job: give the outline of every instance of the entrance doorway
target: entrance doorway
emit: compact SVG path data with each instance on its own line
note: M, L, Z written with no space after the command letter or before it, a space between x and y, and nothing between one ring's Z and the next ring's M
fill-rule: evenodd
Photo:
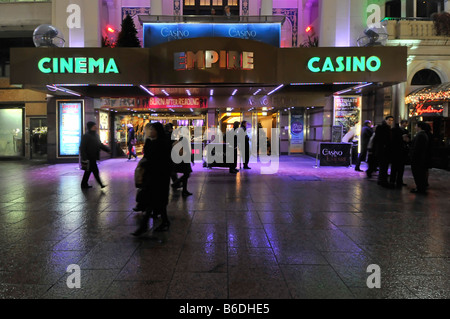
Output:
M47 134L48 130L47 123L47 118L30 118L30 149L31 159L46 159L47 155Z

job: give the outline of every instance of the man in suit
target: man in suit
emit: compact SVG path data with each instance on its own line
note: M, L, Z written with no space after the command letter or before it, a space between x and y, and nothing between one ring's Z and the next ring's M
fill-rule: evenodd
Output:
M364 121L364 125L361 131L361 152L356 163L355 170L356 171L362 172L361 168L360 170L360 165L362 161L366 161L368 148L368 144L373 134L372 123L370 120Z

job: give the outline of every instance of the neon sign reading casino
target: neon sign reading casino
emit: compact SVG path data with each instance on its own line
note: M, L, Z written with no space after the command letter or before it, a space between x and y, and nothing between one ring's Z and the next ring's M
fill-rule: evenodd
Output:
M382 63L380 58L376 56L372 56L367 58L363 56L362 57L352 56L341 56L334 59L330 57L323 58L319 57L315 57L311 58L308 62L308 69L312 72L316 73L333 72L365 72L367 71L374 72L378 71L381 67Z

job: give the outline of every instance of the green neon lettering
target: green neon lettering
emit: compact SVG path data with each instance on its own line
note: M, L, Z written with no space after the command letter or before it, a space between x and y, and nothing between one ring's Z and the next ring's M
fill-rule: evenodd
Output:
M357 72L358 70L363 72L365 71L366 59L365 57L357 58L359 57L353 57L353 72Z
M320 62L320 57L314 57L310 59L308 63L308 69L312 72L317 73L321 71L320 68L316 67L314 67L314 63Z
M52 72L52 70L51 69L44 66L44 64L49 63L51 62L51 58L47 57L43 57L38 63L38 69L43 73L47 74Z
M95 68L98 68L98 73L104 73L104 58L100 58L97 60L93 58L89 58L89 73L95 73Z
M55 73L59 73L59 70L58 59L53 59L53 68L52 72Z
M119 71L114 59L112 57L109 61L105 71L105 73L119 73Z
M338 65L338 66L335 71L338 72L343 72L345 70L345 66L343 62L344 61L344 57L338 57L337 56L336 61Z
M351 65L352 57L347 57L346 60L346 70L347 72L351 72Z
M73 59L71 58L66 58L68 59L62 58L60 60L60 72L63 73L73 73Z
M372 56L367 59L367 69L372 72L374 72L378 71L381 67L381 61L379 57L375 56ZM375 66L372 65L373 62L375 62Z
M81 58L75 58L75 73L87 73L87 58L83 58L85 57Z
M324 65L322 69L322 72L326 72L328 71L333 72L335 71L334 68L332 61L330 57L326 58Z

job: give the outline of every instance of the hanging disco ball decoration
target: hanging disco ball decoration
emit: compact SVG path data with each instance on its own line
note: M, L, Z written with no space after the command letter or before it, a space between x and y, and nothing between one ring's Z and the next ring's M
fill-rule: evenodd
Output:
M58 48L64 47L65 43L64 36L60 30L53 26L48 24L44 24L37 27L34 31L33 36L33 40L36 47L60 47Z

